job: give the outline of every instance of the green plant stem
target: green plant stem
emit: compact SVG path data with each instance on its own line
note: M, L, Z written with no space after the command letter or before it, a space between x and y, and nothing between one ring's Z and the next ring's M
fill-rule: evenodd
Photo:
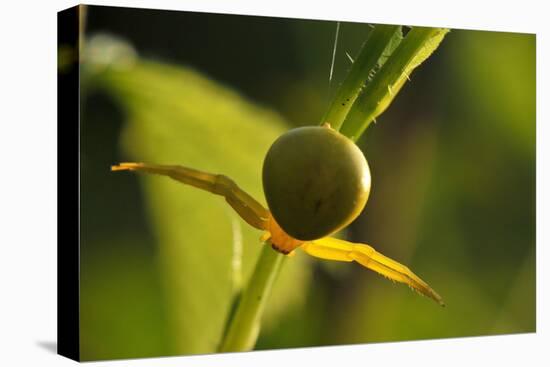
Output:
M338 89L334 98L322 120L321 124L328 122L334 130L339 130L352 105L371 74L380 66L380 61L384 60L383 56L388 47L391 43L393 39L401 37L400 26L377 25L369 34L358 55L344 81Z
M378 25L371 33L346 79L338 91L321 123L328 122L337 130L341 127L341 132L356 141L371 121L384 111L407 78L409 73L424 60L436 49L447 30L438 28L413 28L405 39L401 40L400 27ZM260 330L260 322L262 314L285 256L266 245L263 249L246 287L238 300L235 312L228 322L225 335L220 345L219 352L247 351L253 349Z
M274 282L280 270L283 261L286 256L272 249L270 244L264 245L252 275L247 286L241 295L234 315L230 322L227 332L219 348L219 352L226 352L247 351L253 349L260 329L260 323L262 314L269 297Z
M401 42L379 71L360 93L347 115L340 131L343 134L356 141L375 118L383 113L409 77L410 73L427 58L437 47L449 30L441 28L414 27Z

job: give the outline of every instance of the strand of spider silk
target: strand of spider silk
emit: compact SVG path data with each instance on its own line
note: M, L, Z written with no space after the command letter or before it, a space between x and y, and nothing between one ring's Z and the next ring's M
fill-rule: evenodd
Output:
M429 57L437 48L449 29L440 28L413 27L369 83L361 91L348 113L340 130L341 133L356 141L366 129L390 104L413 70Z
M334 130L339 130L353 103L369 78L379 65L385 52L396 38L400 39L400 26L377 25L369 34L361 49L360 53L354 62L344 81L338 89L325 114L322 119L321 124L328 122Z
M340 22L336 22L336 26L335 37L333 47L332 57L331 62L329 74L328 89L330 93L330 90L332 79L334 69L336 53L337 49L338 41L339 36Z
M285 256L278 252L272 249L267 242L262 248L261 253L249 282L241 295L235 312L233 318L229 321L229 325L226 333L220 345L219 352L229 352L248 351L254 348L260 329L260 321L274 282L278 275Z

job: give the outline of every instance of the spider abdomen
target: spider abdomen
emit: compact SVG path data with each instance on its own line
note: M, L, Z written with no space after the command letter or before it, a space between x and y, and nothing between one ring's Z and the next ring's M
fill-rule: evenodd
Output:
M352 141L329 127L317 127L312 126L292 129L278 138L270 148L265 158L263 168L263 186L267 202L272 215L284 231L298 240L314 240L330 234L346 226L358 216L366 204L370 190L370 174L367 162L361 151Z

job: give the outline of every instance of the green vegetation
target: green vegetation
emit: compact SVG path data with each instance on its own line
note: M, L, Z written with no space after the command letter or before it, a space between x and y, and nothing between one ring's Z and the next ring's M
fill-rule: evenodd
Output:
M175 62L155 60L125 43L105 37L89 37L82 72L84 102L82 108L82 278L81 329L82 351L84 360L201 353L250 349L255 343L258 319L262 326L254 349L263 349L535 331L534 262L534 113L534 36L454 30L419 71L410 73L438 45L445 32L413 27L402 39L400 27L377 27L367 32L360 25L343 24L334 81L343 80L330 104L324 99L333 25L321 23L247 23L240 28L221 17L209 23L256 42L232 43L234 59L218 60L223 50L209 50L209 28L191 34L205 34L195 43L172 30L173 38L164 45L184 49ZM262 202L261 167L268 148L277 137L293 126L333 120L332 126L356 140L372 166L373 190L365 211L353 225L348 237L370 244L411 267L443 294L449 307L442 312L427 299L398 288L356 265L313 261L300 253L281 264L281 257L259 241L260 232L243 223L221 198L159 177L111 174L109 165L126 160L185 165L227 175ZM263 39L282 40L267 42L274 51L249 49ZM231 320L247 325L240 335L231 334ZM267 295L274 279L272 292L259 305L252 301L255 294ZM355 60L349 73L345 51ZM377 117L380 125L361 135ZM413 82L399 91L409 75ZM166 29L182 22L165 22ZM94 27L93 9L88 24ZM391 101L394 106L379 116ZM296 46L284 41L294 37ZM239 313L239 299L246 312ZM372 108L376 100L384 108ZM253 58L266 51L266 58Z
M419 66L437 47L448 30L437 28L413 28L398 46L401 33L400 27L382 27L382 32L374 31L368 41L364 45L358 61L353 66L350 72L350 76L344 82L322 123L332 123L330 116L343 117L344 121L341 132L356 141L365 130L367 125L386 109L415 67ZM240 318L236 318L230 322L230 330L234 331L231 338L238 340L224 345L223 351L244 351L252 349L254 345L250 340L257 332L260 314L258 308L264 307L262 301L251 304L238 304L237 309L237 314L251 313L258 318L255 322L244 323ZM258 282L269 287L270 283L265 283L265 268L270 269L274 272L279 271L279 267L269 263L279 263L282 255L274 256L265 254L272 249L264 247L262 257L269 259L258 266L250 278L248 286L253 289L261 287ZM345 109L345 103L339 104L339 100L345 98L352 106L347 114L343 113ZM364 56L370 54L368 47L374 42L376 59ZM335 125L340 126L338 120ZM246 289L244 294L248 294Z

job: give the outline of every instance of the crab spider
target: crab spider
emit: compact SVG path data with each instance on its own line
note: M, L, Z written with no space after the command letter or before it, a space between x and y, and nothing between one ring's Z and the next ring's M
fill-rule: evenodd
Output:
M407 267L383 255L367 244L352 243L347 241L326 236L320 238L305 240L300 240L286 233L276 221L270 210L265 208L251 196L240 188L235 182L225 175L208 173L182 166L139 163L121 163L111 167L111 171L137 171L166 176L183 183L224 197L229 204L239 215L245 221L254 228L264 231L261 240L270 243L273 249L285 255L292 255L297 248L314 257L334 261L355 262L394 281L406 284L418 292L430 298L444 306L443 300L430 286L417 276Z

